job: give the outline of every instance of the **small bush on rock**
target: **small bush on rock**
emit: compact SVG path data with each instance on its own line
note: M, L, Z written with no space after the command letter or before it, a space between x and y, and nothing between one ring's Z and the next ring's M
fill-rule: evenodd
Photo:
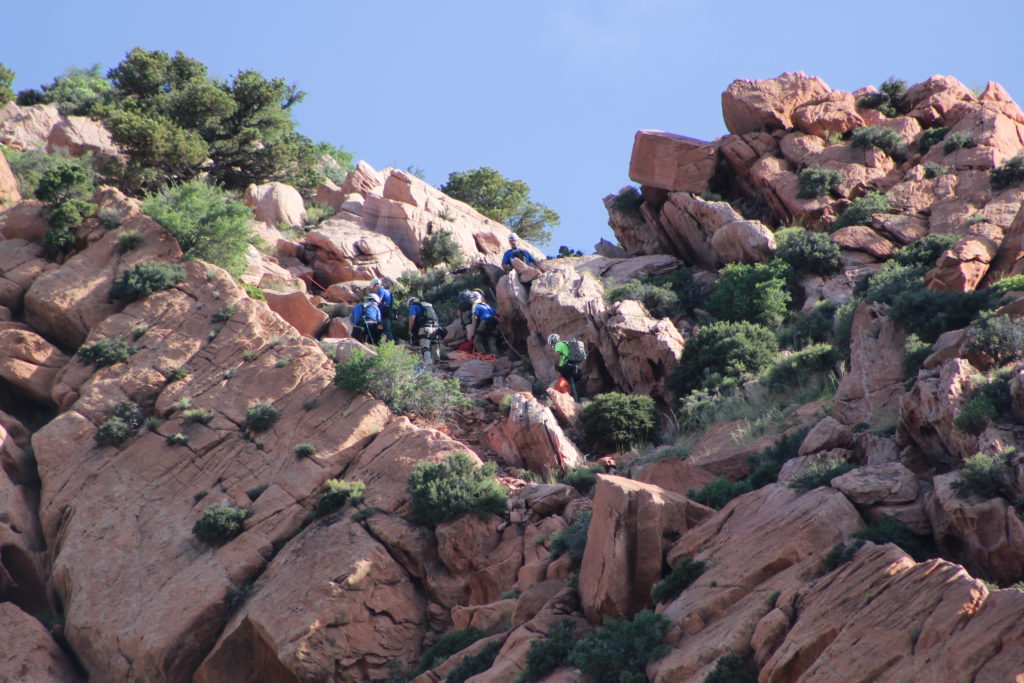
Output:
M599 466L583 466L573 468L567 471L563 482L573 487L580 493L584 495L593 488L597 480L597 473L604 470Z
M973 147L975 146L972 136L968 133L959 132L955 132L946 136L943 150L945 154L949 154L959 149Z
M768 264L729 264L720 271L721 276L709 301L709 310L715 317L729 321L746 321L771 327L779 325L784 318L791 297L787 287L787 280L790 274L788 264L784 261L777 259Z
M733 386L754 376L772 364L778 351L778 342L775 335L767 328L747 322L721 322L705 326L695 335L688 340L679 363L670 374L667 380L668 387L679 397L685 396L695 389L713 390Z
M926 162L924 166L924 175L925 179L934 179L945 175L949 173L948 169L940 164L933 162Z
M892 258L896 263L906 266L932 268L941 254L952 247L960 238L959 234L937 234L928 235L895 251Z
M587 511L579 514L571 524L552 535L549 545L551 558L554 559L567 553L574 564L578 564L582 559L584 553L591 520L591 513Z
M121 273L114 282L110 292L110 296L123 302L128 303L147 297L156 292L165 290L185 280L185 271L181 265L162 262L144 261L131 266Z
M925 130L922 134L919 143L919 149L922 155L925 153L934 145L943 140L950 129L949 125L948 126Z
M881 515L879 519L871 524L865 529L853 534L855 538L881 545L887 543L892 543L900 547L918 562L922 562L935 554L929 538L913 534L905 524L887 515Z
M826 234L811 232L799 227L781 229L775 233L777 248L775 256L789 264L794 271L820 275L830 275L839 271L841 247Z
M795 387L803 383L813 375L824 372L830 369L837 359L834 347L830 344L824 343L810 345L796 352L780 357L764 378L764 382L770 387L775 388L788 386Z
M670 288L654 285L640 281L631 281L608 288L605 293L605 299L610 303L626 300L633 300L641 302L651 315L656 318L668 317L678 308L679 300L677 295Z
M983 353L991 357L998 367L1024 358L1024 324L1008 315L997 315L993 310L983 313L969 325L965 350L969 353Z
M809 430L803 429L779 437L774 444L757 455L748 456L749 474L743 479L733 482L721 477L711 481L699 491L689 489L687 496L693 500L718 510L734 498L777 481L778 475L784 463L798 455L799 448Z
M587 440L591 445L611 450L623 450L648 440L652 437L657 424L658 416L653 399L646 395L640 396L612 392L598 395L584 406L581 416L581 424Z
M478 466L461 450L448 456L443 463L419 462L408 478L408 490L412 499L412 516L421 523L433 525L449 521L468 513L476 514L481 517L504 512L507 492L495 477L496 467L493 462Z
M888 199L885 195L872 191L861 197L854 200L843 212L833 224L833 230L854 225L870 225L873 214L888 212L891 207Z
M965 327L971 323L980 312L993 305L993 292L986 290L978 290L966 292L928 290L922 287L908 290L897 295L893 300L888 314L891 319L902 325L907 332L917 334L923 342L932 343L944 332Z
M907 90L907 82L891 78L883 82L879 88L879 92L866 94L856 102L859 107L878 110L886 116L891 118L898 115L898 108Z
M665 656L671 648L661 643L671 622L665 617L645 608L631 620L624 617L606 619L603 625L583 639L574 647L570 657L571 663L597 683L640 683L647 678L643 672L647 663Z
M421 260L425 268L432 268L443 263L452 268L457 268L464 262L464 255L450 230L438 229L423 239L420 252Z
M94 436L95 441L102 445L118 445L137 434L145 419L145 415L140 407L132 401L122 401L110 407L110 417L100 427Z
M851 463L835 458L829 458L814 462L805 470L793 478L789 483L789 487L800 492L806 492L822 486L828 486L833 479L852 470L855 466Z
M792 323L780 329L777 335L780 346L787 349L800 349L810 344L823 343L830 340L833 334L837 306L829 300L823 300L814 306L812 310L806 313L799 313Z
M826 556L825 561L825 565L826 571L832 571L851 560L858 550L865 544L865 540L858 540L848 545L841 542L835 545Z
M533 640L526 656L526 665L517 678L514 683L537 683L557 668L567 665L569 657L576 643L575 636L575 623L570 619L562 619L551 626L546 638Z
M616 211L636 219L640 219L640 208L644 200L640 191L635 187L630 185L623 188L611 201L612 208Z
M704 683L757 683L757 675L748 668L742 657L733 653L721 656L716 662L715 668L704 678Z
M807 167L800 172L798 176L799 190L797 196L803 199L813 199L833 192L842 180L842 176L839 171L817 167Z
M265 431L275 424L279 417L277 412L268 401L261 401L248 405L246 413L245 428L253 433L257 433Z
M84 345L78 349L77 354L81 362L86 365L94 365L99 368L127 361L137 350L118 336L112 339L103 339L88 345Z
M133 250L139 247L143 242L143 237L141 233L134 230L125 230L118 235L117 242L117 249L119 253L125 253Z
M994 190L999 191L1021 184L1024 180L1024 155L1018 155L1003 163L1000 167L990 171L990 182Z
M318 519L341 509L345 504L350 502L355 505L362 501L365 489L365 483L361 481L346 481L335 479L328 479L325 483L325 492L319 500L312 514L313 519Z
M916 377L925 360L932 353L932 345L921 341L916 335L912 334L907 337L904 346L905 354L902 362L903 374L904 380L910 380Z
M221 545L237 536L241 533L244 520L251 516L251 510L223 505L215 505L208 508L195 523L192 530L193 534L201 541L209 545Z
M293 449L295 455L300 458L304 458L312 456L316 451L315 446L310 443L301 443L296 445Z
M468 679L490 669L503 645L499 640L488 644L476 654L467 656L455 667L449 673L445 679L445 683L464 683Z
M995 456L979 453L965 460L956 480L951 484L959 497L964 498L975 495L985 500L1000 497L1012 500L1013 492L1012 481L1014 476L1008 453L1004 452Z
M851 145L858 147L876 147L884 152L896 161L901 161L906 158L907 151L905 139L894 129L878 126L870 126L854 130L851 139Z
M452 655L463 650L487 635L486 633L474 627L453 631L442 636L432 645L423 652L413 672L414 676L420 674L436 667L444 662Z
M675 598L695 581L705 571L705 563L687 558L677 563L673 568L670 573L654 585L651 592L652 601L656 604L667 602Z

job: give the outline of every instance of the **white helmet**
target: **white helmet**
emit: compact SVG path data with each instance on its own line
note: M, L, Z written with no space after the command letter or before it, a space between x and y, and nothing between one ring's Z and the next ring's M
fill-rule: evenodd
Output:
M417 297L409 297L406 303L407 308L411 307L414 304L419 304L421 300Z
M370 281L369 286L370 288L374 288L379 287L383 284L380 278L374 278Z
M374 293L369 293L366 298L367 301L371 301L376 304L379 304L381 300L380 296Z
M517 242L519 239L518 235L514 233L511 233L509 237L509 242L512 243Z
M559 342L560 338L558 334L553 333L548 336L547 340L548 346L553 346Z

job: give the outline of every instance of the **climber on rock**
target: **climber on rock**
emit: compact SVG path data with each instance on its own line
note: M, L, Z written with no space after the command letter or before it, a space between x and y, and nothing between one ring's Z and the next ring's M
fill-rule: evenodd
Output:
M561 340L558 334L553 333L548 336L547 341L548 346L553 349L556 355L556 369L560 376L554 387L556 391L570 394L578 404L579 398L576 384L582 379L583 375L580 365L586 358L585 346L583 342L575 339L567 342Z
M479 290L475 290L472 294L473 307L472 312L472 322L467 332L468 338L472 340L476 351L484 354L497 355L497 338L500 331L498 318L495 309L487 304Z
M355 306L351 313L351 319L353 323L353 335L358 341L375 345L379 344L383 335L383 329L381 321L380 298L377 294L371 293L365 297L363 302Z
M392 321L396 319L397 315L394 306L393 294L384 286L380 278L373 278L370 283L368 291L378 296L380 300L379 304L382 328L384 336L389 340L394 341L394 337L392 327Z
M529 266L536 266L536 261L529 252L519 247L519 237L514 233L509 236L510 248L504 254L502 260L502 268L506 271L512 270L512 259L517 258Z
M410 297L407 302L408 316L408 330L411 343L421 349L421 353L424 364L431 365L441 360L440 349L440 339L443 331L439 324L437 316L432 304L415 297Z

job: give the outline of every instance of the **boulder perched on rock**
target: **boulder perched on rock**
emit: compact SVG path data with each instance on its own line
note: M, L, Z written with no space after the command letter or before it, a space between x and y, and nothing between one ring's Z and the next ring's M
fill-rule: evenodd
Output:
M307 251L309 262L313 269L316 282L325 288L335 283L356 280L367 281L375 277L386 277L396 281L405 271L415 269L414 263L404 256L395 243L387 237L365 229L357 222L340 216L336 216L322 223L306 235L306 243L315 248Z
M306 219L306 213L302 197L296 189L289 185L278 182L273 182L260 185L253 184L249 185L244 194L243 199L246 205L253 209L255 219L269 224L273 226L302 226Z
M737 135L758 131L770 131L792 127L792 114L797 107L826 97L830 92L829 87L819 78L807 76L802 72L780 74L777 78L757 81L737 79L722 93L722 108L724 121L730 133Z
M488 442L502 460L513 466L525 467L541 475L550 472L562 473L583 463L583 456L572 442L563 433L550 409L526 393L513 393L511 397L508 416L505 420L487 433Z
M707 190L716 170L718 152L716 147L706 142L654 130L641 130L636 133L629 171L630 179L642 185L666 190L699 193Z

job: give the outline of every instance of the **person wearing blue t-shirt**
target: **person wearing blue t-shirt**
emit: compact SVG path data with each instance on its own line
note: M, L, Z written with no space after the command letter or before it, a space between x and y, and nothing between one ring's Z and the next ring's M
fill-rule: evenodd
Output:
M353 324L353 335L357 340L377 345L381 340L383 331L381 322L380 299L378 295L370 293L361 304L357 304L352 310L351 317Z
M519 247L518 242L518 236L514 233L509 236L509 243L511 248L504 253L502 261L502 266L505 271L509 271L513 268L511 262L513 258L517 258L524 262L527 266L535 266L535 260L529 252Z
M380 300L379 304L381 321L384 336L389 340L394 341L394 337L392 327L392 321L396 318L393 297L390 291L385 287L380 278L375 278L370 281L369 291L377 295Z
M474 304L472 313L473 319L469 335L473 342L475 350L481 353L496 355L497 351L497 336L499 332L498 319L494 308L484 302L483 297L478 292L474 292L473 300Z

